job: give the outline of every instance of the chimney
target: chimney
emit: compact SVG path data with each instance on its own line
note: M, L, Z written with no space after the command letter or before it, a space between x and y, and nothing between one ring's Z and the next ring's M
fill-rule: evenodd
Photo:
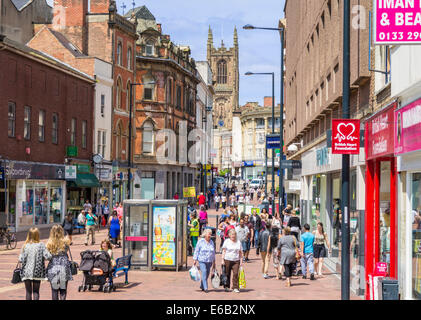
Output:
M272 107L272 97L264 97L264 107Z
M161 23L157 23L157 28L158 32L162 34L162 24Z

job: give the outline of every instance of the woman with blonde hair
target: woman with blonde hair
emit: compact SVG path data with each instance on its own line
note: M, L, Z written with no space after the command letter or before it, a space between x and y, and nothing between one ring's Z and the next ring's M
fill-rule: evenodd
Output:
M202 274L201 279L201 283L200 287L203 292L208 293L208 278L215 268L215 244L211 239L212 231L209 229L204 229L200 239L196 246L193 257L194 265L195 267L198 263Z
M46 246L52 257L50 262L47 267L47 276L51 285L52 293L52 300L66 300L67 290L67 285L69 280L73 280L71 272L68 254L70 243L69 238L64 236L64 231L61 225L54 225L51 230L49 238Z
M51 255L46 248L45 244L39 241L40 237L38 228L31 228L28 232L26 240L21 250L19 257L19 261L22 265L22 281L24 282L26 291L26 300L39 300L39 293L41 280L46 280L45 261L51 259Z

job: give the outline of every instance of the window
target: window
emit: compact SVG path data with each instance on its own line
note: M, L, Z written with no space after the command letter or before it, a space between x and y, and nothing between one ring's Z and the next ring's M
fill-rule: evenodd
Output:
M76 143L76 119L74 118L72 118L71 123L71 141L70 143L73 147Z
M117 51L117 64L121 66L123 65L122 60L122 46L121 42L118 42Z
M143 153L147 153L152 154L153 152L153 124L149 121L148 121L144 124L143 129Z
M116 107L119 109L121 109L121 101L122 91L122 87L121 78L118 78L117 82L116 95Z
M104 158L105 156L106 136L106 131L102 130L99 130L97 134L97 153L102 155Z
M103 94L101 94L101 116L104 117L105 115L105 95Z
M150 40L146 42L145 50L145 54L148 56L150 56L154 55L154 42L151 40Z
M120 122L117 127L117 131L115 143L115 147L116 155L115 154L116 159L121 159L122 153L122 148L123 130Z
M9 102L8 105L8 136L11 137L15 137L15 130L16 112L16 106L14 102Z
M217 83L224 84L228 83L227 82L227 68L226 61L224 60L222 60L218 62L217 67Z
M53 113L52 120L52 143L54 144L58 144L58 115L57 113Z
M260 118L256 119L256 128L260 129L264 129L265 127L265 120L263 118Z
M168 79L167 86L167 100L166 98L167 103L172 103L172 91L173 81L172 79Z
M127 53L127 68L130 70L132 70L132 51L131 47L129 47Z
M30 136L31 132L30 133L31 117L31 107L27 106L25 106L24 109L24 139L29 140L30 140Z
M147 100L152 100L152 92L153 92L152 88L144 88L144 99Z
M82 122L82 148L86 149L87 147L87 121L85 120L83 121Z
M127 84L126 91L126 110L129 111L130 105L130 93L131 89L130 80Z
M45 141L45 111L41 110L39 112L39 141L41 142Z
M176 95L177 93L177 102L176 107L177 109L181 110L181 87L178 85L177 84L176 91L177 89Z

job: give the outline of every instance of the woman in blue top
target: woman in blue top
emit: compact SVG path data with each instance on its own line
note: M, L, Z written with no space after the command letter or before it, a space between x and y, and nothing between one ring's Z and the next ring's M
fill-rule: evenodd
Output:
M118 211L114 210L111 217L109 219L110 235L113 244L115 245L117 244L117 240L120 233L120 223L117 214L117 212Z
M208 278L210 274L215 268L215 247L213 242L211 238L212 231L209 229L205 229L200 240L199 241L196 246L193 258L194 262L194 266L199 265L201 272L201 282L200 289L206 293L208 292Z

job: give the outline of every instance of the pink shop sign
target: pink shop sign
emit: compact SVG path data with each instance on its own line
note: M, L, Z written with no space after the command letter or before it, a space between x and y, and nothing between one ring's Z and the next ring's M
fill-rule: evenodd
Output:
M395 153L396 155L418 150L421 150L421 99L420 99L400 109L395 111L396 126L395 127Z
M421 44L421 0L374 0L374 42L377 44Z

